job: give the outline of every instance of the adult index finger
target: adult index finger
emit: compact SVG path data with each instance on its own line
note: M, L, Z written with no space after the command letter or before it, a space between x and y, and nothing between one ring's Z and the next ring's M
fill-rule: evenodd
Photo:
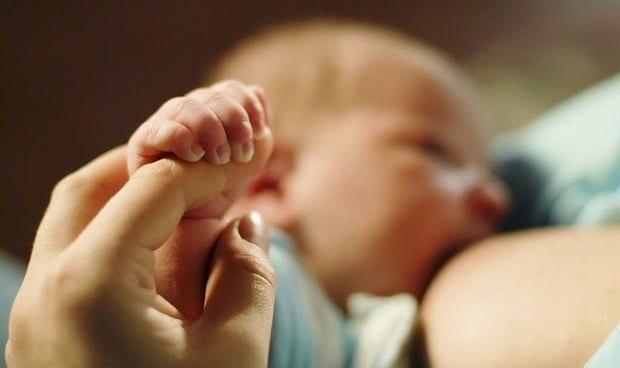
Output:
M140 168L123 187L104 207L76 240L76 245L82 248L93 261L115 265L124 252L140 249L152 251L161 246L170 236L186 211L206 203L217 196L233 184L262 168L270 154L272 142L271 138L258 141L257 154L250 163L231 162L222 166L212 166L204 161L193 163L186 163L170 158L163 159Z

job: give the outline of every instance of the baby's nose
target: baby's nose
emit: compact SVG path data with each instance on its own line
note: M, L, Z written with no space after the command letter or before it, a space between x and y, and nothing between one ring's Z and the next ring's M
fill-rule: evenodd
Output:
M472 187L466 195L465 202L468 213L476 220L488 225L494 228L498 225L507 211L509 203L509 196L505 187L497 180L493 178L487 178L487 179Z

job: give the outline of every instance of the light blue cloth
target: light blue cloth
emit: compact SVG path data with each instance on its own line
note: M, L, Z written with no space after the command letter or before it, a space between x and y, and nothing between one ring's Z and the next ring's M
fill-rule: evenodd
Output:
M593 357L586 363L585 368L603 368L620 367L620 323L612 332L602 346L597 351Z
M620 223L620 74L574 97L517 132L499 137L495 142L496 155L499 171L509 185L514 197L514 206L506 224L506 230L552 225L572 225L587 226Z
M290 240L280 231L273 231L270 252L270 259L277 275L277 286L274 319L269 360L269 368L282 368L347 367L351 365L356 344L351 330L341 313L331 302L313 278L309 275L296 258Z
M4 251L0 250L0 321L1 325L0 332L0 345L3 358L0 361L0 367L6 367L4 356L4 347L6 344L8 337L8 321L10 309L14 299L21 284L25 270L23 265L8 255Z

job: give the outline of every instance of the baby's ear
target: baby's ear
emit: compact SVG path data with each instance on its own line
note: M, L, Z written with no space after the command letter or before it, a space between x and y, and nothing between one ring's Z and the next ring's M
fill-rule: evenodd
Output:
M286 178L290 174L293 164L292 152L288 149L278 147L274 147L270 157L263 169L258 172L253 178L249 187L246 195L250 196L259 195L264 192L276 192L282 189L281 187Z
M289 191L288 182L289 177L293 170L293 153L288 149L280 147L274 147L273 151L264 168L254 175L246 192L235 204L231 211L235 215L249 212L250 211L258 211L263 215L267 223L286 230L294 221L294 213Z

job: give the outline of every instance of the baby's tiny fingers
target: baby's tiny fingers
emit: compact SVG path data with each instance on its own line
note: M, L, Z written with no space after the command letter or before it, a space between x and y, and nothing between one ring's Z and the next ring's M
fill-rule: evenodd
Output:
M263 103L254 89L249 87L238 81L224 81L215 84L206 92L213 95L220 94L228 96L236 100L245 110L249 118L250 123L252 127L253 133L255 139L260 139L265 136L267 127L267 121L265 109ZM207 102L212 96L205 96Z
M231 154L231 148L229 145L226 130L216 113L197 98L188 95L184 97L179 97L176 102L177 107L174 110L174 120L178 121L190 130L194 136L194 140L197 140L205 151L205 157L206 161L212 164L217 165L225 164L230 160Z
M225 84L221 88L229 90L233 97L241 104L248 114L253 130L255 139L260 139L265 136L267 127L267 120L264 105L258 95L263 92L257 87L253 88L240 83L232 81L234 82L222 82Z
M207 102L207 106L218 118L225 130L232 153L232 157L235 161L243 163L248 162L252 159L254 152L253 132L247 112L237 100L222 94L217 94Z
M228 88L233 93L233 97L242 105L248 114L253 130L255 139L261 139L265 137L267 126L267 120L265 106L259 94L263 93L262 97L264 100L264 94L258 86L250 87L240 83L232 81L233 82L222 82L226 84L220 88Z
M272 114L264 91L262 87L255 85L248 86L258 99L261 105L263 112L263 126L264 132L271 123ZM256 136L256 131L255 134Z
M190 162L195 162L201 159L205 153L201 146L195 139L191 131L185 126L177 121L171 120L150 119L139 127L131 138L129 145L131 149L130 156L135 156L135 161L130 163L130 171L136 170L140 165L154 161L162 157L167 153L173 153L183 160Z

